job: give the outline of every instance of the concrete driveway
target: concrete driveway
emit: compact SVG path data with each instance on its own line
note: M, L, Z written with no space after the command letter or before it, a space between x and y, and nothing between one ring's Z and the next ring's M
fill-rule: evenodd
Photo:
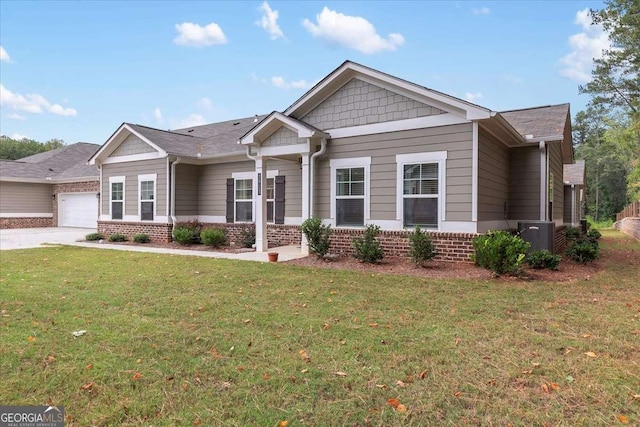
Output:
M85 235L96 231L96 229L80 228L36 228L14 229L6 229L0 230L0 250L35 248L47 243L54 244L67 244L74 243L79 240L84 240Z

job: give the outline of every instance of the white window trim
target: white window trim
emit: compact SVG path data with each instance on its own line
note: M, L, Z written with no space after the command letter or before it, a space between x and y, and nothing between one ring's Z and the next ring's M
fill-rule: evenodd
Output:
M255 170L250 172L233 172L230 177L233 178L233 222L240 224L250 224L256 221L256 202L258 199L258 174ZM250 222L242 221L237 221L236 208L236 181L240 179L251 179L251 190L253 194L253 198L251 201L251 216L252 220ZM267 171L267 178L274 178L278 175L280 171L276 169Z
M442 230L442 224L446 219L445 213L446 205L446 169L447 151L440 151L436 152L427 152L396 155L397 171L397 186L396 193L397 197L396 206L397 219L404 228L404 166L411 164L438 163L438 221L437 230Z
M126 197L126 176L113 176L109 178L109 218L113 221L112 210L112 201L113 203L112 194L112 183L122 183L123 191L123 198L122 202L123 206L122 210L123 212L123 219L117 219L121 221L125 219Z
M138 175L138 221L152 222L156 221L157 205L157 174L146 174L142 175ZM142 220L141 204L143 201L142 199L141 184L144 181L153 181L154 185L153 200L149 200L145 199L144 201L152 201L153 203L153 220Z
M371 157L358 157L360 158L336 159L331 159L330 162L331 175L330 210L330 216L331 226L335 228L360 228L362 227L337 226L336 203L336 173L337 169L352 168L358 168L363 167L365 180L364 190L364 227L370 222L370 173Z

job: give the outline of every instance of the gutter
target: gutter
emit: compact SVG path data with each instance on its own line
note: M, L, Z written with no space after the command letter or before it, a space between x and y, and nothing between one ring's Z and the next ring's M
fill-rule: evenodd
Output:
M171 204L170 215L172 227L172 236L173 234L173 229L177 221L175 213L175 198L176 200L175 193L175 173L176 165L181 162L181 158L177 157L175 161L171 165L171 189L170 187L171 195Z

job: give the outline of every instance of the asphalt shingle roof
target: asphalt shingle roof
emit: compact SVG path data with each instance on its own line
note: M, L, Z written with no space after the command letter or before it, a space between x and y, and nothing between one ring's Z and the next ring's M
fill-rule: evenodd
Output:
M574 185L584 185L585 171L585 160L576 160L575 164L565 164L564 166L563 175L565 184Z
M562 136L564 133L569 111L570 104L565 104L553 105L499 112L522 136L531 135L535 138L554 136Z

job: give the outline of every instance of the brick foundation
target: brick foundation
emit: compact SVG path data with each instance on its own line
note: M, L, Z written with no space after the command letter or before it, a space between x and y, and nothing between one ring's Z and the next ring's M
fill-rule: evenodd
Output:
M52 222L53 226L58 226L58 199L57 195L60 193L69 193L92 192L99 192L99 181L82 181L84 182L70 183L54 184L52 190L52 194L56 195L56 198L52 202L53 221ZM99 204L99 199L96 197L96 204Z
M148 234L152 242L165 243L171 241L171 234L172 228L171 224L145 223L124 222L102 221L98 221L98 232L104 235L107 240L110 235L117 233L124 234L130 241L135 234L141 233Z
M627 217L617 221L613 226L618 230L640 241L640 217Z
M566 226L562 225L564 226L555 227L554 238L554 251L556 254L563 253L565 250L567 245L566 232Z
M0 218L0 229L28 228L34 228L53 227L54 225L53 218L49 217L37 217L35 218Z

